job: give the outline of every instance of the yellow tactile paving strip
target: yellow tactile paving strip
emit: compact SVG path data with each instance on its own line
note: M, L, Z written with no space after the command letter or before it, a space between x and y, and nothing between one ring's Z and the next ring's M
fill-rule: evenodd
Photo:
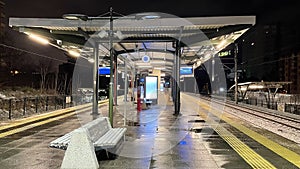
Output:
M18 128L10 130L6 132L4 132L0 134L0 138L15 134L32 128L45 124L58 120L64 118L71 116L76 114L76 112L71 112L66 114L65 114L61 116L59 116L45 120L43 120L43 121L30 124L23 127Z
M262 157L245 144L232 134L224 128L220 126L217 127L213 129L232 147L252 168L259 169L263 169L261 168L268 169L275 169L276 167Z
M4 130L17 127L23 125L27 125L22 127L14 129L1 133L0 134L0 138L8 136L20 132L42 125L61 119L68 117L87 110L90 109L92 104L88 103L90 104L86 104L68 108L54 111L36 116L25 118L11 123L7 125L0 126L0 130ZM103 104L109 102L106 100L104 101L100 101L99 104Z
M263 145L272 151L293 164L298 167L300 168L300 155L284 147L273 141L254 131L253 131L246 127L240 124L236 123L232 120L225 116L221 116L223 115L217 112L221 110L216 109L204 103L205 102L193 101L199 105L203 108L209 111L219 118L237 129L253 139L259 143ZM243 159L245 159L246 162L253 167L259 168L266 168L262 165L266 165L265 160L263 161L259 160L259 161L253 159L253 154L245 150L249 148L252 152L253 150L248 147L248 148L239 147L240 150L234 148L233 145L240 145L240 140L236 140L232 138L230 138L231 136L226 135L226 131L225 133L219 133L222 138L227 137L226 139L224 138L224 139L234 150L240 154ZM185 97L187 96L191 98L192 100L196 99L192 97L184 94L181 95ZM220 132L218 131L219 126L216 128L216 132ZM237 151L243 151L242 154L241 154ZM257 154L256 152L257 156L260 156ZM257 165L261 166L257 167ZM214 111L211 110L214 109Z

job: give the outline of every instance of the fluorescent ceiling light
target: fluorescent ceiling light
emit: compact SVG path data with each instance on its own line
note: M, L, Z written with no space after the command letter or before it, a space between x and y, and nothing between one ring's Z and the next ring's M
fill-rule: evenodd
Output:
M87 62L94 63L94 59L90 58L86 59L89 61Z
M138 65L139 68L152 68L154 66L146 65Z
M73 56L76 57L80 57L80 53L74 50L68 50L68 53Z
M48 44L49 44L49 43L48 39L46 39L37 35L29 33L27 33L30 38L42 44L46 44L44 45Z
M159 19L162 17L160 15L156 13L149 12L147 13L141 13L136 15L136 18L139 19L145 20L150 19Z
M80 20L87 21L88 20L88 16L81 14L64 14L63 17L64 19L73 20Z
M107 32L104 30L103 30L99 32L98 35L100 38L108 37L108 32Z
M221 49L221 48L225 47L225 45L227 42L227 40L223 40L217 45L217 49Z

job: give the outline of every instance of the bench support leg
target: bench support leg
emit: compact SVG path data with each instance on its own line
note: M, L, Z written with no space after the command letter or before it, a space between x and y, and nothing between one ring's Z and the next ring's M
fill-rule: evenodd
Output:
M95 152L94 147L85 129L80 129L73 132L70 142L66 151L65 154L61 167L61 169L76 169L81 168L94 169L98 169L99 167L98 161Z

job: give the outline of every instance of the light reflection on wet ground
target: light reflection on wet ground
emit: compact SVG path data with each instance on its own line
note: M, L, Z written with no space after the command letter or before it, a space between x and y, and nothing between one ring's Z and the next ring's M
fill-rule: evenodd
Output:
M226 143L207 126L197 114L198 109L190 102L183 102L182 107L182 114L177 117L173 116L173 106L165 100L161 99L159 105L155 106L138 114L133 110L127 114L128 130L126 134L126 139L121 152L117 159L113 160L99 159L100 168L158 168L222 168L250 168ZM72 117L32 129L28 131L0 139L0 169L12 169L16 168L25 169L55 169L60 167L64 154L64 150L49 148L48 146L51 141L64 134L80 126L80 124L77 117ZM123 113L115 114L115 126L123 126ZM79 115L80 121L87 121L91 120L90 111ZM192 128L199 128L200 134L189 130ZM107 108L105 107L101 111L106 117ZM122 106L120 101L119 112L122 112ZM193 123L192 120L200 120L200 123ZM133 121L135 125L130 125L129 121Z
M173 105L164 105L152 106L151 109L145 110L138 114L137 115L133 108L131 114L127 112L128 119L137 122L134 126L128 126L126 141L118 158L113 161L106 160L104 161L100 161L100 168L173 168L229 168L250 168L224 141L205 124L201 118L197 115L198 109L193 109L194 105L191 103L184 103L182 106L182 114L177 117L173 115ZM193 128L199 128L201 132L197 133L190 131ZM119 112L122 112L121 105L119 107Z

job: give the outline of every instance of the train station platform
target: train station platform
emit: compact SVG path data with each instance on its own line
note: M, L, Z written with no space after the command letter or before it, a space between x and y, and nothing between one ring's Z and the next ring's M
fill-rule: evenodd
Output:
M124 102L120 101L117 109L118 114L116 117L119 119L123 119L123 112L127 109L128 112L126 120L127 128L126 139L121 152L116 160L104 160L99 162L101 168L134 168L138 169L145 168L203 168L209 169L226 168L233 168L231 166L235 166L245 168L249 168L247 164L221 139L204 121L199 115L197 111L190 109L195 106L191 101L190 104L184 101L183 110L179 116L173 116L174 108L168 94L162 92L159 94L158 105L151 105L149 109L137 113L134 106L125 107ZM123 125L122 120L115 120L117 126ZM205 132L197 133L200 128Z
M277 154L256 141L233 127L233 123L246 126L250 131L255 129L248 124L244 124L240 120L223 115L219 116L208 113L213 111L208 109L209 105L195 96L182 94L181 114L177 116L173 115L174 108L170 99L169 93L159 92L158 105L152 105L147 109L140 112L136 112L136 105L130 102L124 102L122 97L119 97L114 116L114 127L127 127L126 138L123 144L121 151L116 159L112 160L108 160L103 155L98 157L100 168L126 168L130 169L167 168L190 168L209 169L226 168L230 169L235 168L243 169L252 168L298 168L299 162L299 145L293 143L282 137L275 136L269 132L263 131L264 135L268 137L270 144L276 141L278 145L285 143L289 150L283 147L277 146L278 150L286 153L286 157ZM79 127L85 123L94 119L90 109L71 116L56 120L50 123L38 125L30 129L0 138L0 163L1 169L10 169L14 168L31 169L53 169L60 168L64 156L65 150L50 148L49 143L55 139ZM107 116L107 104L102 104L99 109L102 116Z
M173 116L174 108L168 94L160 91L158 105L153 105L148 109L137 113L134 106L130 106L129 111L123 104L122 100L119 101L118 112L116 117L123 120L125 110L129 112L126 118L126 123L127 129L126 140L118 159L110 161L108 160L100 161L100 168L200 168L210 169L221 168L285 168L298 168L300 147L296 144L284 138L275 135L262 129L258 129L248 124L246 125L241 121L222 113L218 115L219 112L213 112L215 108L222 109L225 107L210 102L206 103L195 95L181 94L182 101L180 116ZM259 143L257 138L266 136L267 144L273 144L277 151L270 151L270 147ZM247 132L240 131L245 127L258 135L251 139ZM286 156L292 156L292 163L287 161L286 157L282 157L278 155L278 151L284 151ZM117 120L115 125L119 126L123 125L121 120ZM281 146L285 145L293 151Z

